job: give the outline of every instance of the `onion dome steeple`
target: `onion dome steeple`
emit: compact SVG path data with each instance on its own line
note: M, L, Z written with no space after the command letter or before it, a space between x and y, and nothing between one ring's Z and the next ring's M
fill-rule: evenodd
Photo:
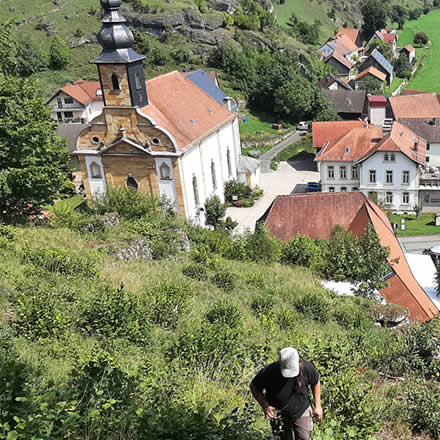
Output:
M132 33L129 28L125 25L126 19L120 14L119 9L121 5L121 0L100 0L101 5L104 10L104 15L102 19L103 26L99 33L97 38L103 49L100 55L93 62L97 64L123 64L132 63L146 58L132 49L134 38Z

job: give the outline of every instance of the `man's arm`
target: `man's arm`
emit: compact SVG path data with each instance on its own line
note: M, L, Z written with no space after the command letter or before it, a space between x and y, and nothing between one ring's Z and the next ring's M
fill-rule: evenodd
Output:
M323 411L321 405L321 385L319 380L318 383L312 388L314 401L314 407L313 414L316 418L318 420L322 420L323 415Z
M250 387L251 393L260 405L265 413L266 417L270 419L276 418L277 416L277 410L271 406L269 404L265 398L264 394L258 390L256 386L252 383L251 382Z

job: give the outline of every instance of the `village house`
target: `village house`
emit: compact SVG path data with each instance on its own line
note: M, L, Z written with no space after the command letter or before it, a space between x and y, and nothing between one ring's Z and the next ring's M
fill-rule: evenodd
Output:
M331 74L327 74L326 76L319 80L316 86L322 89L333 90L353 90L351 86L347 83L343 81L335 75Z
M342 28L337 32L336 36L337 38L343 36L344 36L349 39L354 43L357 48L362 49L363 49L362 44L362 38L361 33L359 29L347 28Z
M366 80L371 78L377 80L381 83L381 88L383 91L384 83L386 79L386 75L374 67L369 67L361 72L352 80L354 85L354 90L363 89L364 83Z
M102 112L103 104L104 106L101 85L99 81L87 81L79 80L67 85L61 89L47 101L47 105L51 107L51 117L61 123L87 123L93 119Z
M369 47L373 41L378 40L384 43L388 43L392 46L393 56L396 57L397 55L397 47L398 35L396 31L397 30L389 30L383 29L375 32L375 34L373 35L368 43Z
M348 90L341 89L337 90L324 90L325 95L327 96L332 103L335 110L342 119L347 120L357 120L360 118L364 118L367 114L367 107L366 92L362 90L352 91L354 90Z
M350 78L350 74L352 67L352 63L339 52L335 50L329 54L331 55L326 56L323 60L324 63L329 65L333 67L336 71L336 75L342 80L348 82Z
M368 224L372 224L379 237L382 246L389 247L390 253L388 260L390 267L390 273L386 277L388 286L379 291L388 302L405 306L409 311L409 319L413 321L425 322L438 315L438 309L428 295L417 282L410 268L387 216L377 205L362 193L356 193L321 193L278 196L261 219L270 231L271 236L276 237L284 241L289 241L300 234L316 239L329 239L336 226L341 226L355 235L362 235Z
M379 71L386 75L387 86L390 86L393 80L393 67L391 63L375 48L368 57L362 64L359 69L360 73L364 71L371 67L373 67Z
M416 55L416 51L414 47L410 44L409 44L400 50L400 54L405 54L408 58L409 63L412 64L414 60Z
M91 200L104 194L109 186L130 187L151 195L168 199L178 213L200 225L205 224L204 207L206 199L214 194L224 201L224 182L237 177L241 150L237 114L230 111L231 105L228 99L223 105L206 93L185 74L174 72L145 81L142 63L145 58L133 50L134 39L119 11L121 0L100 0L104 9L103 26L98 36L98 40L104 49L94 62L98 68L104 106L101 114L91 120L78 137L75 154L79 159L86 196Z
M384 127L385 123L388 122L386 115L387 100L385 96L381 95L377 96L378 95L368 95L368 121L372 124L380 127Z
M360 191L393 212L412 212L415 206L419 204L419 168L425 165L426 141L401 124L395 121L389 134L384 135L382 128L365 124L362 128L341 127L338 131L339 136L335 137L334 133L338 123L322 123L318 122L313 124L313 135L320 139L321 146L315 160L318 164L323 192L341 192ZM314 141L314 146L319 143Z

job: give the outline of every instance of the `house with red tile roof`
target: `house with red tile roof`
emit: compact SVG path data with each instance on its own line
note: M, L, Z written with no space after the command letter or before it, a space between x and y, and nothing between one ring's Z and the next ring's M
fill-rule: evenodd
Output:
M315 159L318 164L323 192L362 192L369 197L379 201L387 209L397 212L412 212L415 205L419 205L419 166L424 167L425 163L426 141L403 125L395 121L389 135L384 135L382 129L372 125L348 130L336 139L332 134L329 139L319 151ZM325 132L331 132L331 126L319 127L312 129L313 136L317 136L321 143Z
M278 196L262 219L269 230L271 235L285 241L289 241L298 235L305 235L315 239L329 239L331 234L338 224L355 235L362 235L368 224L372 224L383 246L391 249L388 259L390 266L390 274L387 278L388 286L379 291L389 303L399 304L409 309L409 319L414 321L423 322L430 320L438 314L438 309L416 280L412 273L386 214L372 201L364 194L358 193L319 193Z
M386 80L386 76L385 74L374 67L371 66L366 69L362 71L355 77L353 81L354 85L354 89L357 90L362 89L363 84L367 79L372 78L376 80L380 81L382 89L383 91L384 83Z
M378 40L384 43L388 43L392 46L393 54L395 57L397 54L397 47L398 35L396 30L391 30L383 29L375 32L375 33L372 37L368 43L368 47L374 40Z
M359 29L347 28L342 28L337 32L336 37L345 36L353 42L356 46L356 47L361 48L362 46L362 37Z
M61 123L87 123L92 119L101 113L104 105L100 81L88 81L78 80L63 87L47 101L47 105L51 107L51 117Z
M104 196L108 187L130 187L136 190L168 201L178 214L200 225L205 225L204 205L207 198L216 195L224 201L224 185L227 180L245 176L250 164L240 166L241 150L237 115L214 89L217 85L207 76L197 74L195 80L191 74L173 72L145 81L142 63L145 58L133 50L134 37L119 12L120 2L101 2L104 12L102 28L97 38L103 49L100 55L94 61L98 69L103 101L102 112L90 121L79 135L74 153L79 159L85 191L89 201ZM253 163L251 172L256 171Z
M401 55L402 53L406 55L408 58L409 63L413 63L414 60L416 55L416 51L414 47L410 44L408 44L408 45L401 49L400 51Z

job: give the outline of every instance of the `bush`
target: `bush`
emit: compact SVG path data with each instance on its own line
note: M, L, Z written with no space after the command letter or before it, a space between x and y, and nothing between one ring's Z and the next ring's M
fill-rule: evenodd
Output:
M225 183L224 193L225 195L225 200L231 203L233 202L233 196L236 196L238 200L251 198L252 194L251 188L246 184L237 180L230 180Z
M294 304L296 309L300 312L309 317L320 322L325 322L329 319L330 313L330 304L326 297L323 296L322 293L312 293L296 299Z
M241 199L235 203L237 203L237 206L245 207L250 207L254 206L255 202L255 200L251 198L246 198L248 199Z
M299 265L309 267L316 269L322 266L322 259L321 250L310 237L299 235L284 245L282 250L281 261L284 264Z
M251 195L252 199L257 200L263 196L264 195L264 191L261 187L257 186L253 188L252 191Z
M160 283L146 294L149 301L150 315L152 322L168 329L175 328L179 320L183 313L187 308L190 300L194 294L193 288L189 283L181 281L171 282L173 281L165 281Z
M108 286L100 286L91 292L84 302L82 307L81 316L78 325L79 329L90 335L95 335L107 338L127 337L131 341L137 343L144 343L148 341L150 336L150 325L146 308L133 296L124 292L123 285L118 289L114 289Z
M414 37L414 39L413 41L415 45L421 46L426 45L429 41L429 39L427 35L423 32L417 32Z
M208 272L206 266L202 264L198 263L193 263L183 267L182 272L185 275L191 278L195 279L199 281L206 280L208 279Z
M275 302L274 297L265 295L267 296L260 295L253 299L251 306L253 310L257 317L265 316L267 317L272 315Z
M59 249L27 248L21 252L21 259L24 264L31 264L37 268L66 275L71 275L82 276L86 278L94 278L98 276L101 259L96 252L86 251L79 252L71 251L66 251Z
M219 197L215 195L205 200L205 205L206 223L216 228L218 227L226 213L227 205L221 202Z
M161 202L158 199L137 191L133 188L121 188L123 187L113 188L109 187L106 194L99 199L95 201L95 208L99 214L112 213L117 213L122 217L129 220L135 219L139 219L143 217L151 217L160 213L159 207Z
M257 224L254 234L249 234L246 238L246 253L247 259L257 262L268 263L278 262L281 254L281 245L279 240L269 236L268 230L265 225Z
M263 288L265 287L266 281L265 275L261 272L251 272L245 274L244 279L245 283L249 286L251 286L257 288Z
M237 278L235 274L226 269L220 269L215 272L211 279L212 282L218 287L227 291L232 291L235 287L236 282Z
M213 306L207 313L206 316L207 320L212 324L226 325L231 328L236 328L240 325L241 315L239 308L235 305L227 300L218 300Z
M421 8L413 8L415 9L411 9L408 11L409 19L412 20L416 20L422 15L423 11Z
M68 64L72 55L70 49L67 45L64 40L57 36L55 36L52 40L49 51L49 64L52 69L57 70L61 70L65 68Z

